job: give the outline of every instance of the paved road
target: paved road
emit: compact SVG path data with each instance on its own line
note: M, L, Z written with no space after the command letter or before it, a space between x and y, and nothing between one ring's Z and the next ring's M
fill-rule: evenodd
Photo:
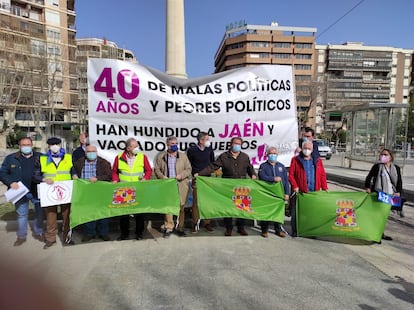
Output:
M59 300L67 305L69 309L303 309L413 309L414 302L414 208L407 208L404 219L392 213L385 232L395 239L377 244L354 240L328 240L300 238L282 238L272 235L267 239L262 238L254 226L249 227L249 236L223 237L223 227L217 227L213 235L203 231L183 238L174 235L169 239L163 239L157 229L149 227L144 240L136 240L82 243L79 229L75 231L76 246L62 247L61 243L44 251L41 243L31 238L21 247L16 248L12 246L15 239L15 222L0 222L0 250L2 262L0 266L0 309L28 309L18 304L30 303L31 308L36 308L32 296L41 296L52 304L51 293L39 284L34 288L29 286L32 273L43 285L52 286L57 291ZM328 172L336 171L340 175L359 173L354 169L340 170L333 157L332 161L324 161ZM357 190L337 183L329 182L330 190ZM4 307L5 302L12 299L13 307ZM53 304L49 309L64 309ZM118 233L112 230L111 237L116 238ZM289 217L285 226L289 230ZM40 293L28 294L41 289ZM23 280L16 275L23 274ZM367 171L362 169L362 176Z
M141 242L136 240L82 243L69 247L63 247L59 244L47 250L42 250L40 242L30 239L22 246L16 249L12 245L16 235L12 223L0 223L0 251L3 262L7 262L9 271L34 273L60 292L59 297L68 305L69 309L295 309L412 309L414 302L414 229L398 221L398 217L391 215L395 219L388 222L386 232L395 238L378 245L360 241L328 240L300 238L282 238L272 235L267 239L262 238L254 227L249 228L249 236L223 237L223 227L218 227L213 234L202 231L183 238L174 235L169 239L163 239L157 229L149 228ZM0 302L16 296L18 290L12 290L12 285L2 286L0 282L0 287L4 288ZM405 221L413 223L414 213L410 208ZM348 190L337 184L329 183L331 190ZM9 278L2 276L1 281L16 284L17 278ZM75 231L75 240L80 241L80 233ZM114 239L118 234L112 231L111 235ZM18 298L26 301L31 298Z

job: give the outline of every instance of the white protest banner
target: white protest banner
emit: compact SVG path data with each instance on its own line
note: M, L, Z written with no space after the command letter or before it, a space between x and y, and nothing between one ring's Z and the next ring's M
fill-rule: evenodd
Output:
M73 187L73 183L72 179L67 181L57 181L50 185L44 182L37 185L38 194L40 201L41 207L45 207L59 205L69 203L71 202L72 191Z
M181 79L169 76L154 69L130 62L107 59L88 59L88 106L90 142L98 147L100 155L112 163L117 153L124 149L126 138L134 137L138 140L140 149L153 161L157 153L164 150L166 137L177 136L180 150L185 151L196 142L196 135L203 130L210 135L216 156L229 149L229 142L232 137L242 137L243 141L242 150L248 154L255 166L266 160L266 146L276 146L279 151L279 161L286 165L290 165L290 161L298 144L298 132L292 66L270 65L262 65L237 69L197 79Z

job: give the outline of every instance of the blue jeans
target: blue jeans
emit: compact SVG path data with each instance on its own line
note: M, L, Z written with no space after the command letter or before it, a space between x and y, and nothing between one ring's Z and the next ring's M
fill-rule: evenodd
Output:
M34 198L33 194L29 192L21 199L15 204L15 208L17 215L17 238L22 239L26 239L27 235L27 231L29 208L29 204L31 201L34 206L34 217L33 226L32 230L35 235L39 235L43 234L43 226L44 216L43 209L41 208L39 199Z
M84 224L86 236L93 237L96 235L96 229L100 236L107 236L109 232L109 219L105 218L106 219L102 219L95 221L89 222Z

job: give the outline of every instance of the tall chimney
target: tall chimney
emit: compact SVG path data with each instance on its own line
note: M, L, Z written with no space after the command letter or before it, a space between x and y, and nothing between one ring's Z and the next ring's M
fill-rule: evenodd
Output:
M165 68L166 74L180 78L187 78L186 70L185 51L185 40L184 17L184 0L166 0L166 55Z

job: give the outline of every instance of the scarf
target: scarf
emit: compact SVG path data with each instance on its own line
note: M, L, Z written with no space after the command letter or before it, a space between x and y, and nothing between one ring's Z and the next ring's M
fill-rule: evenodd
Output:
M376 191L381 191L387 194L393 195L396 191L396 185L398 178L397 170L394 164L392 162L388 170L385 164L379 164L379 169L376 181L375 186Z
M57 154L51 152L50 149L48 150L46 154L47 154L48 158L47 162L49 163L53 161L53 157L54 158L58 157L63 158L65 154L65 152L64 148L61 148L58 153L55 153Z

